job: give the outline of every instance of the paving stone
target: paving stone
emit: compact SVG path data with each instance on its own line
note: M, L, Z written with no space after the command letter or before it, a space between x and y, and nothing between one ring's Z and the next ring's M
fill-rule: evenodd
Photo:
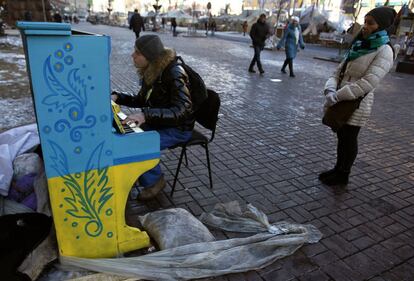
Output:
M267 273L265 274L261 274L261 277L264 279L262 280L271 281L282 280L291 281L295 280L295 276L286 268L281 268Z
M357 272L353 270L342 261L336 261L334 262L329 264L322 267L322 270L329 276L334 280L339 281L354 281L363 280L363 277Z
M322 242L325 246L335 253L338 257L343 258L347 256L357 252L359 250L353 245L354 244L349 242L344 239L339 235L333 235L333 236L323 239Z
M329 281L334 280L325 273L321 270L320 269L307 273L300 277L299 278L300 281Z
M339 257L335 255L332 251L329 250L315 256L311 257L312 262L319 265L320 267L334 262L340 259L339 258Z

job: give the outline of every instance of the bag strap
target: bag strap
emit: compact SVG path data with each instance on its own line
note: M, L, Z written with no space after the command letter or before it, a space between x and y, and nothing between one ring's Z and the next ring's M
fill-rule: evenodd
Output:
M347 59L345 59L344 63L341 68L339 75L337 85L337 89L335 90L339 90L339 88L341 84L344 77L345 73L349 60Z
M347 58L344 62L344 64L342 66L339 74L337 86L337 89L338 91L341 84L344 77L345 73L349 60ZM357 99L358 100L361 102L369 93L370 92L366 93L362 96Z

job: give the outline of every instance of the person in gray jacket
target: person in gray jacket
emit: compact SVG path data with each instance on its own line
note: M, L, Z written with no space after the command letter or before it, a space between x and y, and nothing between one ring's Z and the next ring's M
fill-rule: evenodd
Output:
M392 8L386 7L379 7L372 10L366 14L364 26L354 41L348 52L344 61L339 65L334 74L326 83L324 92L325 98L325 108L330 107L341 101L352 100L363 98L358 109L355 110L347 123L336 132L338 141L337 146L337 160L334 168L319 174L319 180L325 184L330 186L347 184L351 168L358 154L358 147L357 138L361 127L365 125L370 115L374 98L374 91L384 77L393 66L394 56L387 30L393 26L396 13Z

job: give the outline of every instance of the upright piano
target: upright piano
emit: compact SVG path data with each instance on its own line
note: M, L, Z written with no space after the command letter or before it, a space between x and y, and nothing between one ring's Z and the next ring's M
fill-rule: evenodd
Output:
M73 31L69 24L40 22L17 22L22 35L28 71L48 183L48 187L60 254L66 256L94 258L114 257L149 245L149 237L145 232L127 225L125 221L125 209L129 191L138 177L158 164L160 155L159 134L152 131L124 135L114 132L112 125L110 69L109 61L111 46L110 37Z

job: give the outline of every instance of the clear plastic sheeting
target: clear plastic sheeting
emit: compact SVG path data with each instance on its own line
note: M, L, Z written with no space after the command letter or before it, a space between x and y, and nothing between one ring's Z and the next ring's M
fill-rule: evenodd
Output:
M307 234L308 243L315 243L319 241L321 237L321 234L315 226L311 225L294 224L286 222L279 222L274 224L270 224L266 215L251 204L247 204L247 210L243 210L237 201L233 201L228 203L218 203L210 213L204 213L200 216L200 220L205 224L212 227L227 231L246 233L253 233L268 232L276 235L298 233Z
M251 232L256 234L246 238L237 238L212 242L190 244L137 257L106 259L91 259L61 256L60 260L62 264L74 266L89 270L124 276L149 280L187 280L221 275L259 269L271 264L277 260L292 254L306 243L316 243L321 239L322 235L317 228L310 225L280 223L269 225L266 215L250 204L249 211L243 213L237 202L231 202L226 204L220 204L209 214L202 215L203 220L208 217L208 221L217 228L225 230L230 228L234 231Z

